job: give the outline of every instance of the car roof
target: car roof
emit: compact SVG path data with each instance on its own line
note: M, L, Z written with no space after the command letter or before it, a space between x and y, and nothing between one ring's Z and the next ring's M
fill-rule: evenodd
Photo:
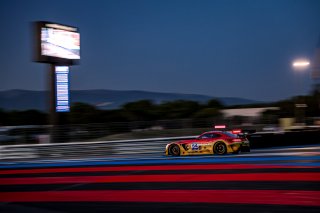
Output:
M208 131L201 134L202 136L202 134L213 133L224 133L227 131L214 130L212 131Z

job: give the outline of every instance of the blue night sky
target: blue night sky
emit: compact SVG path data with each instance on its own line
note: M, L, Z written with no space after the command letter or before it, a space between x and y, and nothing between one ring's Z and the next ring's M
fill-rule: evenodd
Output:
M199 94L221 97L238 97L264 101L274 101L310 92L313 82L310 76L310 68L302 73L295 73L290 65L296 57L312 58L320 35L320 0L314 0L164 0L102 0L78 1L57 0L53 1L33 0L0 0L1 43L0 56L0 90L16 89L47 90L48 65L32 62L32 34L30 26L31 21L50 21L79 27L81 34L81 64L71 68L71 89L95 89L136 90Z

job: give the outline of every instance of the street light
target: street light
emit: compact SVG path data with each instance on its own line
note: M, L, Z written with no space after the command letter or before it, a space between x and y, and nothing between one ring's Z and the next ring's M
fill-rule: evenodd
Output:
M304 124L305 122L305 118L304 120L305 114L305 109L307 106L304 102L304 100L301 100L301 103L299 103L299 99L297 98L295 105L295 119L296 119L295 123L300 123ZM297 71L302 72L308 69L310 65L310 61L307 59L297 59L293 61L292 64L293 69Z
M292 65L295 70L303 70L307 69L310 65L310 61L306 59L298 59L294 61L293 61Z

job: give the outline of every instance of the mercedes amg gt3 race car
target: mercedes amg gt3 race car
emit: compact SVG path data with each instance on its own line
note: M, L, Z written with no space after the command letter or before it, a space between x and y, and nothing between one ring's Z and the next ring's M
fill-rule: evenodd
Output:
M167 144L165 150L165 154L173 156L188 155L213 154L224 155L222 154L232 153L237 154L240 152L250 152L250 144L248 140L244 134L238 134L227 131L218 131L217 130L213 131L205 132L195 139L191 139L187 140L177 141ZM238 130L237 133L241 133Z

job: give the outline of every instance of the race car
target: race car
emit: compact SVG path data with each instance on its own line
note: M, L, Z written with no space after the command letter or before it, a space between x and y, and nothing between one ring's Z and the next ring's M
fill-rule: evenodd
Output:
M195 139L191 139L173 142L166 145L165 152L166 155L176 156L185 155L215 154L222 155L224 154L231 153L237 154L241 151L242 152L250 152L250 144L244 133L242 135L238 130L234 133L227 131L219 131L215 130L213 131L205 132Z

